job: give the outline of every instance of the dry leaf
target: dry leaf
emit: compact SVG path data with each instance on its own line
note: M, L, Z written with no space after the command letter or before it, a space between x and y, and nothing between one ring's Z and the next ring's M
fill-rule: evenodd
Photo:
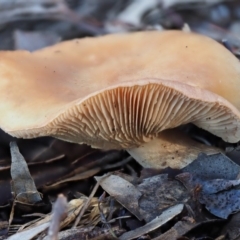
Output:
M163 225L182 212L184 206L183 204L179 204L165 210L160 216L159 216L154 219L150 222L143 226L138 228L135 230L125 233L121 236L120 235L119 240L129 240L142 236L142 235L150 232L155 230Z
M124 179L118 176L114 175L112 175L105 177L106 176L100 177L95 177L95 179L99 182L100 180L100 183L101 187L119 202L132 213L140 220L142 220L142 216L139 210L138 200L142 195L140 191L132 184Z
M41 196L37 190L37 189L29 171L26 161L20 153L16 143L11 141L10 145L10 149L12 158L11 170L12 182L12 190L17 201L24 203L26 203L33 204L41 201L42 200Z
M29 240L36 236L40 233L48 228L49 224L50 223L45 223L40 225L39 225L28 230L23 231L15 234L8 238L8 240L21 240L19 239Z

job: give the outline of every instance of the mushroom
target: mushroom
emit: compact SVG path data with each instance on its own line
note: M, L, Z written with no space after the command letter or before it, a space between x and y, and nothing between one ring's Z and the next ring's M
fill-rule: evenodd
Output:
M125 149L133 152L136 159L141 161L141 149L147 151L145 146L150 145L150 141L154 140L155 145L163 130L170 129L190 122L220 137L227 142L236 142L240 140L240 69L238 59L222 45L207 37L181 31L154 31L125 34L116 34L93 38L87 38L63 42L32 53L25 51L0 51L0 126L3 130L16 137L29 138L44 136L51 136L72 142L89 144L96 148L109 149ZM155 162L160 162L159 157L155 155ZM181 162L178 167L183 167Z

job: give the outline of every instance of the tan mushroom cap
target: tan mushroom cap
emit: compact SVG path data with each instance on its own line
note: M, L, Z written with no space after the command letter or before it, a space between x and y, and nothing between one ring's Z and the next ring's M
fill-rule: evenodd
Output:
M54 136L68 141L91 144L95 147L106 148L130 148L135 147L158 135L162 130L175 127L186 123L191 122L202 128L207 130L229 142L236 142L240 140L240 68L238 59L220 44L209 38L195 34L178 31L170 31L160 32L155 31L126 34L117 34L94 38L87 38L65 42L31 53L24 51L0 51L0 127L7 132L14 136L28 138L40 136Z

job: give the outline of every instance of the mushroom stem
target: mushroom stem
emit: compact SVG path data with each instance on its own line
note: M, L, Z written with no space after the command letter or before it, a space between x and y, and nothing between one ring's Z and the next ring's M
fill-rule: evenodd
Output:
M179 169L183 168L189 164L196 159L199 153L203 152L209 155L221 152L221 150L217 148L204 145L193 140L188 136L184 133L177 129L169 129L160 133L157 138L138 147L133 149L128 149L129 154L145 168L156 168L160 169L168 167Z

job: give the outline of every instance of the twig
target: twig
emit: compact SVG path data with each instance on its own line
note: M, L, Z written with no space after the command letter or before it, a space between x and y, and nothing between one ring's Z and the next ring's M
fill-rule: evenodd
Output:
M74 223L73 228L77 227L77 226L79 223L81 219L89 205L99 186L102 180L111 174L110 173L106 174L105 176L103 176L101 180L97 182L92 191L88 199L83 207L80 212Z
M68 206L66 197L64 195L60 194L59 193L57 200L54 205L53 208L53 214L52 218L48 231L48 239L51 240L57 240L58 238L58 234L60 227L60 223L63 218L66 217L67 213L67 206Z
M112 229L110 224L107 220L104 214L101 203L103 203L103 202L105 199L105 194L106 196L105 191L100 197L98 202L98 206L99 210L102 223L106 225L110 233L113 237L117 239L117 237Z

